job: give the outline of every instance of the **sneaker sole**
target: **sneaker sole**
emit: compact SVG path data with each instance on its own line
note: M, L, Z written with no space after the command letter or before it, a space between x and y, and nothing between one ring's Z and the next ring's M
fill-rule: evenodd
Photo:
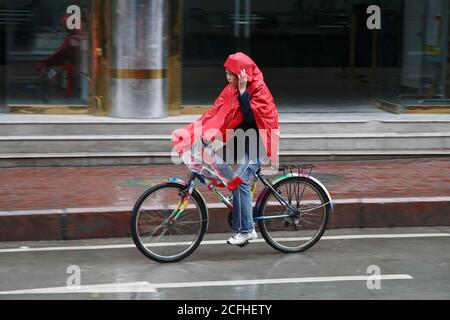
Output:
M256 236L249 239L242 243L235 243L237 244L230 243L227 239L227 244L232 245L239 245L237 246L245 244L247 242L258 239L258 235L256 235Z
M249 241L251 240L246 240L245 242L241 243L230 243L227 239L227 244L232 245L240 245L244 244Z

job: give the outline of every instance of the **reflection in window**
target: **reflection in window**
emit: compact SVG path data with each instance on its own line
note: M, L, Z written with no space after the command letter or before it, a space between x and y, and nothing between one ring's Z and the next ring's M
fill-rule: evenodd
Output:
M6 20L7 48L6 58L7 68L7 105L41 105L46 104L69 105L86 105L88 96L88 80L89 68L88 45L88 0L60 0L56 1L46 0L38 1L23 0L19 1L8 1L6 9L1 9L0 15ZM81 9L81 30L69 30L66 26L66 21L70 15L66 13L69 5L78 5Z

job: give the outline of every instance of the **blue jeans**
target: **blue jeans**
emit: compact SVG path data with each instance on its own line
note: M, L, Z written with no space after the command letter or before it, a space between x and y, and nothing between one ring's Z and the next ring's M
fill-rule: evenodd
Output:
M236 175L238 175L242 178L243 182L237 189L233 190L233 211L232 216L233 228L233 232L238 233L244 233L251 232L254 228L253 216L252 197L251 189L252 179L260 167L260 163L259 160L250 160L246 159L245 163L239 165L236 171Z
M254 228L253 216L252 197L251 189L252 179L262 164L259 159L250 159L247 153L242 160L238 162L239 164L235 172L233 174L231 167L227 164L223 164L217 165L220 169L228 178L232 177L240 176L243 182L239 187L232 191L233 199L233 205L232 220L233 222L232 231L236 233L244 233L251 232Z

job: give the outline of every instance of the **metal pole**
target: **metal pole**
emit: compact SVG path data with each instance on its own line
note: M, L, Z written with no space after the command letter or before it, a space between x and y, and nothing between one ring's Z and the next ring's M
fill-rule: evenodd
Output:
M351 30L350 49L350 58L349 56L350 62L350 76L354 76L355 75L356 55L356 17L353 13L351 20Z
M251 4L251 0L245 0L245 38L250 38L250 18Z
M240 0L235 0L234 19L234 37L239 37L240 32L239 28L241 27L239 26L240 20Z
M6 107L6 51L6 24L4 24L0 23L0 112L5 111Z
M443 4L442 31L441 45L442 51L442 64L443 62L442 69L442 98L450 98L448 90L447 81L450 81L448 72L449 63L448 65L449 57L449 50L448 46L449 42L448 40L449 34L448 35L449 27L449 19L450 11L449 5L447 0L442 0Z

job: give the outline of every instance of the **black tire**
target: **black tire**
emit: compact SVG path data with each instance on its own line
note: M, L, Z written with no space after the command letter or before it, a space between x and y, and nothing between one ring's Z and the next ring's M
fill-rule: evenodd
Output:
M320 213L321 211L320 223L316 232L307 229L301 230L296 230L300 225L300 220L305 218L298 215L298 221L290 218L279 218L272 220L258 220L261 233L266 242L275 249L284 253L289 253L302 252L310 248L317 243L325 232L330 214L332 210L331 200L321 186L314 181L305 177L290 177L277 182L273 188L279 191L282 198L287 201L286 196L282 191L284 185L287 189L288 183L293 184L303 184L318 194L319 200L315 201L321 201L321 206L317 206L317 209L312 208ZM269 199L273 202L274 197L269 189L264 189L265 194L261 200L257 217L269 216L273 216L273 213L266 213L267 204ZM297 246L289 246L282 244L282 240L287 243L291 243L292 239L304 239L296 237L292 233L298 233L304 231L310 236L304 237L307 241ZM275 234L283 235L287 234L294 237L290 238L276 238ZM271 229L270 224L276 224L275 231ZM287 230L283 230L283 223L286 229ZM312 200L304 200L307 202ZM305 191L306 187L302 190ZM302 240L298 240L300 243Z
M145 245L141 238L139 230L139 222L141 207L145 201L147 199L151 196L164 189L177 189L181 192L187 189L185 185L171 182L157 185L145 191L139 198L135 204L131 215L130 226L132 238L136 246L140 252L150 259L162 263L177 262L187 257L194 252L201 242L207 229L208 219L206 205L198 192L194 189L189 204L194 203L199 211L200 218L202 219L198 222L200 226L193 241L187 248L187 249L178 254L166 256L151 250L148 246ZM159 212L164 210L153 210ZM176 201L172 204L176 206ZM148 212L144 210L146 214ZM165 211L170 211L170 209ZM162 234L164 235L166 231Z

